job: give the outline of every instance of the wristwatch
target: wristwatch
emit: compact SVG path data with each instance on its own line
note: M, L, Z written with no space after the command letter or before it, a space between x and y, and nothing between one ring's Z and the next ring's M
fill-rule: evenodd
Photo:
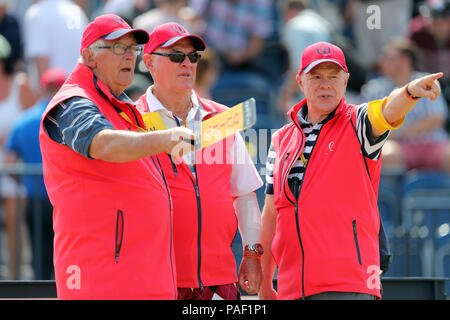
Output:
M244 256L249 255L247 256L253 255L259 257L263 254L264 251L262 245L258 243L254 244L248 245L245 245L244 250Z

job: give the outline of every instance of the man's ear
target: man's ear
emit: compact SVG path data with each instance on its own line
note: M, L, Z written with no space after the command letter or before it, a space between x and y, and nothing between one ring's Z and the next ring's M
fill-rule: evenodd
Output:
M346 73L345 80L345 87L347 87L348 82L350 75L349 73Z
M303 92L303 85L301 77L301 74L297 74L296 77L297 83L302 92Z
M143 58L143 61L147 69L147 70L151 71L151 69L153 66L153 60L151 55L149 54L144 54L142 60Z
M84 63L89 67L92 69L96 68L96 63L94 53L93 51L87 48L84 48L82 51L82 55Z

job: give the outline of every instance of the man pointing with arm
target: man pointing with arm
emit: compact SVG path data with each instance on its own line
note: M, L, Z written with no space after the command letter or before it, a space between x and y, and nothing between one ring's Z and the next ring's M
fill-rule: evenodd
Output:
M304 49L297 81L306 98L293 107L288 113L292 122L283 127L274 134L267 161L266 198L262 218L262 244L266 250L262 258L263 279L260 292L260 299L370 299L381 298L378 273L387 270L389 253L383 228L377 208L377 197L381 163L381 149L391 130L400 127L406 115L420 98L435 99L441 93L437 80L443 73L435 74L412 81L404 87L395 90L386 98L357 106L346 104L344 96L349 76L344 55L340 48L325 42L318 42ZM278 266L277 291L273 290L272 279L276 265Z

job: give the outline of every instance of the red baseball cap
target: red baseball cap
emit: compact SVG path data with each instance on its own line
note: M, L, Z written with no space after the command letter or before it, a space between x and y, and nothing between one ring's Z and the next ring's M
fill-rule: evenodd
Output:
M83 34L81 42L81 48L80 53L83 49L88 47L98 39L111 40L115 40L120 38L129 33L133 33L138 44L144 44L148 42L149 36L145 30L141 29L132 29L128 23L124 19L117 15L113 14L106 14L97 17L87 26Z
M65 70L60 68L50 68L43 72L40 78L40 83L42 88L46 89L51 87L52 88L58 88L62 86L65 81L67 77Z
M168 23L162 24L154 28L150 35L150 38L144 48L144 54L149 54L153 52L156 48L160 47L164 48L172 45L183 39L188 38L192 40L195 49L199 51L205 50L206 46L204 40L198 36L192 35L182 26L174 22L170 22Z
M317 42L305 48L302 55L301 61L301 65L299 71L299 75L303 72L306 73L310 72L313 68L322 63L329 62L333 63L337 65L346 72L348 72L347 68L344 54L340 48L330 43L326 42Z

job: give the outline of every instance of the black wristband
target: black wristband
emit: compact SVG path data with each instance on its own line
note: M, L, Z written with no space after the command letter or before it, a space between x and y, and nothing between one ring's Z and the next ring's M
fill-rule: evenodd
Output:
M420 99L420 97L412 96L413 95L409 92L408 87L408 85L405 86L405 91L408 97L412 99L412 100L416 100Z

